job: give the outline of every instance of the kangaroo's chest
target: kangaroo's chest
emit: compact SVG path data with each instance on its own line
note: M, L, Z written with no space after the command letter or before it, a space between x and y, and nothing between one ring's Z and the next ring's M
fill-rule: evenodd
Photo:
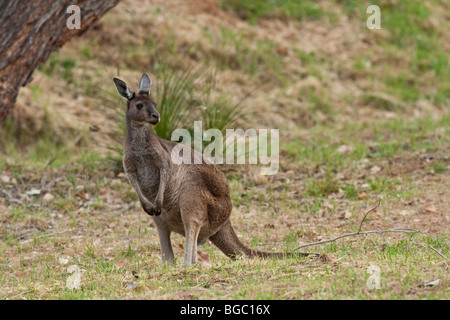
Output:
M133 159L136 163L137 175L137 181L141 189L146 196L152 195L156 195L159 187L160 177L160 171L158 167L154 165L152 159L151 155L147 154L133 154Z

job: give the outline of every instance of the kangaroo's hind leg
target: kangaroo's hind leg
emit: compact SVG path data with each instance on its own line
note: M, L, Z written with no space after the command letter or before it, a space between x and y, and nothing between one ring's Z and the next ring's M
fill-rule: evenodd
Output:
M170 265L174 265L174 255L172 246L170 238L171 232L167 225L163 222L161 221L157 218L154 219L156 225L159 239L160 243L162 264L167 263Z
M202 219L203 213L197 209L195 210L182 210L181 215L183 222L185 233L185 252L184 256L183 265L186 266L191 265L197 263L197 247L198 237L201 229L204 223L204 219Z

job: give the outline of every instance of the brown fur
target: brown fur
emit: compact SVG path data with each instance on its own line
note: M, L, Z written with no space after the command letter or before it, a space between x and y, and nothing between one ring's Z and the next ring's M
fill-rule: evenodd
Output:
M197 260L197 244L204 244L208 239L220 249L227 256L233 258L239 255L281 258L291 254L259 252L249 249L239 240L230 222L230 217L232 206L229 189L224 174L212 164L206 163L201 154L191 149L192 157L197 156L202 157L202 164L174 164L171 159L171 151L177 143L159 138L153 131L150 125L159 122L159 115L156 110L156 105L150 98L148 93L152 82L144 73L140 85L140 91L137 95L122 81L118 79L113 79L120 94L127 99L127 111L126 115L127 135L123 155L123 165L129 181L136 191L145 212L152 216L156 225L160 242L162 254L162 261L173 264L174 258L170 237L172 231L184 235L186 239L183 265L195 264Z

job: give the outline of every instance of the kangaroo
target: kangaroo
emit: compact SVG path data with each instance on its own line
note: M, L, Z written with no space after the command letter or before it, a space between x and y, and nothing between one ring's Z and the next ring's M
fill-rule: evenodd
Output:
M159 124L160 116L156 108L157 104L151 99L149 94L152 83L148 75L144 73L139 84L139 92L135 93L125 82L117 78L113 79L120 96L127 100L126 121L127 134L123 154L123 166L129 182L135 190L144 211L152 217L156 226L162 254L162 263L174 264L174 256L170 238L172 231L185 236L185 248L183 265L188 266L197 262L197 245L204 244L208 239L227 256L234 259L239 255L276 258L290 257L291 253L271 253L256 251L245 246L238 238L230 222L232 207L229 188L224 175L215 165L207 162L199 152L191 149L191 157L201 157L201 164L175 164L171 159L172 149L179 143L159 138L150 126ZM301 256L307 256L307 253L300 253Z

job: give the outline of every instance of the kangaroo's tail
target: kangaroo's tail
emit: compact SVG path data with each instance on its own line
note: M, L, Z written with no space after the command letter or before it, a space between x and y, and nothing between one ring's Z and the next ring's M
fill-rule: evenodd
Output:
M282 259L288 257L302 256L304 257L310 255L309 253L272 253L257 251L251 249L247 247L240 241L235 232L231 224L230 219L226 221L218 232L209 238L212 243L216 246L227 256L233 259L240 255L244 255L250 257L257 257L277 259Z

